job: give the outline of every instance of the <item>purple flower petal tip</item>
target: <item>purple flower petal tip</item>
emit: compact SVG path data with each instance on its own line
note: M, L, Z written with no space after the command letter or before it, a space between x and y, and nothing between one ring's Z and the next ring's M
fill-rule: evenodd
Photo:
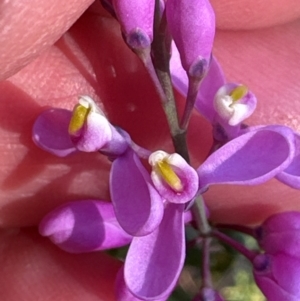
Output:
M88 200L84 201L72 202L63 205L55 209L44 217L39 226L39 231L42 236L49 237L52 242L65 251L72 253L78 253L89 252L97 250L104 250L119 247L130 243L132 237L125 233L118 223L113 210L112 204L104 201Z
M154 185L162 197L168 201L174 203L186 203L192 200L195 196L198 190L198 176L196 170L191 167L179 154L169 154L163 151L156 151L150 155L149 162L153 170L151 176Z
M215 15L210 3L208 0L193 1L187 0L168 0L166 3L166 13L168 25L171 34L179 51L183 67L190 76L198 76L203 77L204 73L200 74L199 71L201 68L204 72L203 66L199 69L199 62L205 62L209 63L211 54L215 31Z
M292 161L288 167L282 172L277 175L276 178L280 181L291 187L296 189L300 189L300 135L296 133L295 134L295 146L296 150L295 155Z
M126 284L131 293L142 300L163 300L171 293L177 282L184 263L185 255L184 224L184 205L173 204L169 203L166 208L162 222L156 230L146 236L133 238L125 261L124 276Z
M289 212L283 212L273 215L267 219L264 223L255 230L256 237L261 248L270 254L284 253L296 257L300 257L300 212L291 211Z
M119 301L143 301L143 299L138 298L130 292L130 291L126 285L124 278L124 268L121 268L118 273L116 279L115 288L116 294L116 300ZM165 301L169 298L168 297L167 295L166 297L158 299L154 299L151 301Z
M299 284L300 270L300 263L299 258L295 258L284 254L271 255L265 254L261 254L256 256L253 262L254 270L254 277L257 284L264 294L269 301L298 301L300 298L300 288Z
M60 157L64 157L68 155L77 151L77 150L72 142L68 133L68 128L70 120L71 120L72 112L68 110L64 109L48 109L40 114L36 120L33 126L32 137L34 142L37 146L50 153Z
M161 222L164 210L163 201L161 197L153 186L149 174L143 166L138 158L130 148L123 155L114 160L111 172L110 188L111 196L118 221L125 231L134 236L142 236L151 233L159 224Z
M272 178L285 169L293 159L295 150L293 133L290 128L282 126L268 126L266 127L261 127L242 135L232 140L216 151L198 168L199 182L200 191L205 191L209 185L218 183L223 184L255 185L260 184Z
M115 12L120 23L128 44L131 47L135 49L143 49L149 47L153 39L153 30L154 14L155 0L141 0L137 1L125 0L113 0L113 4Z

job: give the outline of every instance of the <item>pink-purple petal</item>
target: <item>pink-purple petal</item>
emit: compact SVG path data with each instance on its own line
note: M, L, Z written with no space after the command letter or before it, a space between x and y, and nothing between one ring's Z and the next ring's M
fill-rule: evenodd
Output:
M204 191L210 184L227 184L254 185L262 183L270 179L286 168L293 159L295 150L294 143L294 134L290 128L282 126L266 126L244 134L232 140L216 151L198 168L198 172L200 185L200 191Z
M53 108L45 111L40 114L34 123L33 128L32 137L34 142L37 146L50 153L60 157L64 157L72 153L77 151L77 150L72 142L70 137L68 131L69 124L72 116L72 112L68 110L64 109L53 109Z
M119 271L116 278L115 288L116 294L116 301L143 301L143 299L138 298L131 293L126 285L124 278L124 268L122 267ZM154 299L151 301L166 301L168 298L168 296L158 299Z
M96 200L86 200L67 203L53 210L44 217L39 226L39 231L41 235L47 237L60 248L71 253L79 253L116 248L130 243L132 237L125 232L120 226L115 216L112 204L108 202Z
M125 262L125 270L124 268L125 281L130 291L136 296L144 300L152 300L161 299L169 295L176 284L184 263L185 253L184 226L184 205L173 204L169 203L166 208L163 219L159 227L149 235L142 237L135 237L130 246Z
M254 277L257 284L269 301L298 301L300 297L300 288L299 284L300 274L300 263L299 259L284 254L270 255L265 254L261 254L256 257L253 262L254 268ZM260 269L261 263L266 266ZM265 263L262 262L265 260Z
M194 74L194 68L200 61L200 70L202 66L201 61L209 62L215 33L215 17L214 12L209 1L205 0L192 1L188 0L168 0L166 3L166 16L169 30L174 40L179 51L183 67L192 77Z
M283 212L273 215L267 219L264 223L255 230L256 238L261 248L265 251L270 254L284 253L296 257L300 258L300 212L294 211L288 212Z
M153 231L158 226L162 219L164 209L163 205L163 201L151 182L150 176L141 163L139 159L131 149L128 149L123 155L114 160L110 175L110 188L111 196L117 218L120 224L127 233L134 236L141 236L146 235Z
M295 134L295 144L296 150L295 155L292 161L288 167L282 172L277 175L276 178L280 181L291 187L296 189L300 189L300 135L296 133Z

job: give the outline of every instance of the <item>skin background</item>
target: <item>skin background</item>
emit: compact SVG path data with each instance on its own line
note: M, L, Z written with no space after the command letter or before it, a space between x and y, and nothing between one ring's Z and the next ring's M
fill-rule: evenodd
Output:
M6 300L113 300L113 281L120 264L102 253L79 255L69 255L59 250L45 239L39 237L35 228L18 228L36 225L45 213L60 204L73 199L97 198L108 199L108 177L109 165L105 159L95 154L79 154L63 159L57 158L38 149L31 140L31 129L36 116L48 107L55 106L71 109L76 102L77 94L88 94L102 104L111 121L129 131L136 142L152 150L159 148L172 151L167 129L157 96L149 79L141 64L123 43L117 22L113 21L96 3L83 14L92 1L54 1L27 0L20 3L13 1L0 2L0 43L5 46L0 49L0 88L1 94L0 113L0 260L2 275L0 282L0 294ZM300 5L298 1L236 1L211 1L216 11L218 28L216 38L214 53L222 65L228 81L244 82L258 97L258 108L247 124L251 125L281 123L300 131L299 117L300 42L298 38L300 27ZM214 222L255 224L275 212L300 208L299 193L274 179L265 184L255 187L214 186L205 196ZM210 146L210 126L196 112L191 121L189 136L189 144L192 154L192 163L195 167L203 161ZM182 109L183 100L178 96L178 105Z

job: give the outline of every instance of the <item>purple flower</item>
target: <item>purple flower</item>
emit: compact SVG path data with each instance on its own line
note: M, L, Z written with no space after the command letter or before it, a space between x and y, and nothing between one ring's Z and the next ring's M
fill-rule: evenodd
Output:
M207 159L198 169L201 192L205 191L209 185L219 183L250 185L260 184L274 177L291 187L300 188L300 136L287 127L278 125L250 127L244 129L241 122L253 112L256 106L256 97L243 86L235 84L226 84L221 68L213 56L207 75L203 80L198 93L195 108L213 125L213 134L216 141L221 142L216 148L223 144L222 148L210 155ZM173 45L170 69L173 83L178 90L185 96L188 92L188 78L181 65L177 48Z
M117 129L110 124L102 111L90 97L86 96L79 97L79 104L76 105L73 112L63 109L52 109L42 112L35 121L32 134L33 140L37 146L57 156L63 157L68 155L77 151L91 152L100 151L111 157L117 156L125 152L128 146L126 139L119 133Z
M238 136L241 130L242 122L252 114L255 110L257 101L255 95L243 85L234 83L226 83L222 69L213 55L206 75L202 81L195 102L195 107L199 113L203 115L213 126L213 131L214 139L221 142L226 142ZM180 93L186 96L188 92L189 79L182 68L178 50L174 44L172 46L172 55L170 63L170 67L173 83Z
M289 128L279 126L259 127L254 131L248 131L227 143L212 154L207 159L196 171L181 157L177 154L168 154L162 151L153 152L149 157L149 162L152 167L151 176L142 164L136 153L129 147L122 153L116 156L113 161L110 178L110 190L116 218L123 230L133 237L125 263L124 274L126 285L131 294L142 300L162 299L169 295L176 284L183 265L185 254L184 227L184 210L187 203L193 201L196 195L206 190L209 185L220 183L252 185L261 183L273 177L288 167L294 156L294 134ZM60 208L47 218L41 228L44 235L51 237L53 241L66 250L77 252L110 247L106 244L101 245L101 240L94 230L89 232L86 243L76 231L80 228L81 223L77 222L78 227L73 226L73 215ZM106 217L102 218L97 215L91 216L88 209L77 210L78 220L95 220L95 225L100 225L107 231ZM112 245L124 244L123 233L115 232L116 241ZM87 232L83 225L83 233ZM72 205L69 209L76 208Z
M274 254L283 253L291 256L300 258L300 212L292 211L290 212L284 212L276 214L271 216L258 227L255 229L256 237L260 246L266 253L274 255Z
M184 159L177 154L168 154L162 151L153 152L149 158L149 162L152 167L151 177L142 165L136 155L131 150L114 161L111 174L111 194L117 217L124 229L135 236L132 241L125 262L124 273L125 281L130 292L139 299L161 300L170 294L176 283L183 266L185 254L184 223L185 219L184 212L185 204L194 198L198 190L198 177L196 171L186 163ZM172 256L169 255L172 249Z
M261 254L256 256L253 261L254 273L254 277L257 284L269 301L298 301L300 298L300 288L299 284L300 276L300 259L292 256L281 253L275 255L271 255L266 253L267 254Z
M116 248L130 243L132 237L125 232L120 226L115 216L112 203L98 200L86 200L67 203L55 209L46 215L40 223L39 228L40 234L49 238L52 242L65 251L72 253L79 253Z

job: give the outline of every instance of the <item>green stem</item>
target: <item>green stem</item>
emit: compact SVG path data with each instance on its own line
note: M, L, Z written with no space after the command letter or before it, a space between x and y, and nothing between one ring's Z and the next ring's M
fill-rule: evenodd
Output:
M242 254L251 262L253 261L253 259L260 253L252 251L246 248L246 247L230 237L221 232L220 232L217 230L213 230L212 233L213 237L214 236L225 243L229 245Z
M180 125L183 130L186 130L188 126L192 111L194 107L197 96L199 89L201 81L201 79L197 79L193 78L190 77L189 79L188 90L185 107L183 115L181 121Z
M154 39L152 45L152 59L155 71L162 88L164 92L165 98L161 100L162 106L166 116L173 142L175 150L175 152L180 154L188 163L189 161L189 157L186 140L186 131L180 128L179 123L178 114L173 91L169 68L170 54L169 48L170 46L170 38L167 32L166 16L159 11L159 1L157 0L156 3L155 26L155 30Z
M211 228L208 222L206 215L206 213L204 201L202 196L201 195L197 197L193 205L191 210L192 210L194 220L195 220L198 229L199 229L201 236L205 236L203 237L209 236L211 232Z
M202 268L202 287L212 288L212 282L210 268L210 248L211 238L209 237L205 237L203 240L203 249Z

